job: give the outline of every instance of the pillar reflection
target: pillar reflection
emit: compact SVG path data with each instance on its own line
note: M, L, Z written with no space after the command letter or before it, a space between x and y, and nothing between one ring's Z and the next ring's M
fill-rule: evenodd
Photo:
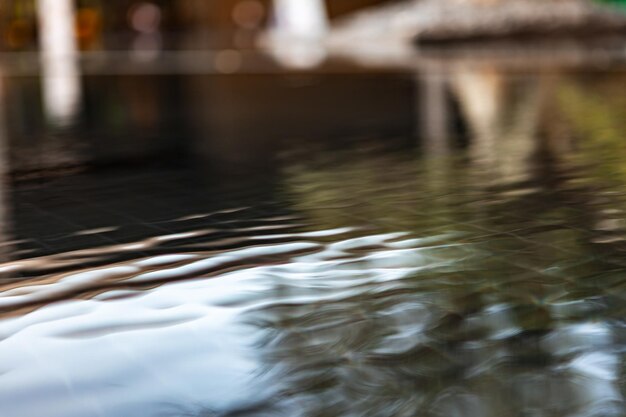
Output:
M541 112L543 108L545 86L540 75L511 77L497 68L480 66L472 68L460 68L451 75L452 88L459 102L462 115L466 121L471 134L470 147L470 156L477 165L482 166L497 182L513 182L525 180L532 172L532 158L536 154L539 143L538 133Z
M12 249L9 244L10 239L9 234L9 223L8 200L9 196L7 188L8 184L7 180L10 170L8 155L8 143L7 130L5 122L6 101L5 96L4 84L5 80L0 66L0 262L8 261L11 257ZM4 274L0 271L0 279Z
M417 136L423 140L424 149L427 154L440 155L448 154L449 150L450 122L451 124L448 94L449 81L445 75L441 73L440 68L438 70L417 75L418 94L417 103L418 112L417 119Z

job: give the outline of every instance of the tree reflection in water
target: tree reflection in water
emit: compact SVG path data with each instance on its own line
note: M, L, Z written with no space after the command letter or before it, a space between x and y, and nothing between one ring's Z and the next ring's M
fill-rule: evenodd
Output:
M619 240L602 239L624 232L595 227L609 213L623 212L621 199L612 198L625 184L623 179L594 174L593 161L569 142L588 125L562 97L577 93L577 106L596 106L574 80L553 78L546 92L546 79L525 80L520 94L512 94L510 89L521 84L493 84L494 112L473 113L469 74L459 74L456 90L473 131L469 160L462 154L436 161L395 155L336 156L330 160L293 167L289 175L294 204L320 227L337 227L349 221L373 224L380 232L407 231L406 235L390 233L330 244L325 251L298 258L296 265L277 273L274 299L278 301L246 313L243 319L264 331L258 347L264 367L259 376L278 386L271 400L274 411L258 410L244 415L279 415L330 416L620 416L624 414L622 356L618 343L623 337L623 280L609 278L617 266L613 254L620 249ZM588 136L577 143L584 149L592 147L597 139ZM594 133L605 117L588 119ZM561 104L546 120L545 106ZM497 152L507 139L513 147ZM513 130L507 120L521 128ZM604 169L614 166L608 159Z

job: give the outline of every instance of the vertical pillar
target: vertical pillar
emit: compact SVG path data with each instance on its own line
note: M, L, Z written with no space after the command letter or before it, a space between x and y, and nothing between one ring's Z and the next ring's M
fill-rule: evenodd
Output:
M44 109L50 121L55 124L64 125L71 123L76 116L81 98L80 72L77 60L78 56L77 43L74 32L74 19L75 13L73 0L38 0L37 4L42 72L42 88Z
M417 86L419 95L417 104L418 114L417 116L418 124L416 133L422 142L425 152L432 155L443 155L448 153L449 143L449 137L450 115L448 99L448 82L447 77L443 72L443 68L436 68L424 74L417 75Z
M324 0L274 0L274 5L276 24L276 30L279 34L300 39L307 39L313 40L318 39L325 35L328 29L328 14Z
M323 62L327 55L326 50L320 41L328 32L329 24L328 11L324 0L274 0L274 26L270 28L269 35L266 39L272 54L281 64L287 67L301 69L314 67Z

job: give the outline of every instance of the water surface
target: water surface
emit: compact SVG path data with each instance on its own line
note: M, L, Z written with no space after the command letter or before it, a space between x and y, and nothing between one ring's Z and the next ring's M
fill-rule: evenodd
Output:
M24 181L6 190L0 294L0 415L15 417L289 416L602 417L626 415L624 360L626 337L624 302L626 286L626 145L626 75L621 71L513 73L490 67L455 71L440 77L380 73L374 88L369 77L289 78L276 105L285 121L286 103L297 103L294 87L321 105L281 125L263 124L251 113L239 111L252 98L240 95L215 115L215 121L230 114L232 124L216 126L183 111L188 132L194 156L183 164L88 172L40 182ZM323 104L340 99L349 104L352 90L355 113L323 110ZM373 105L361 105L364 96L397 105L385 113ZM329 86L316 97L310 82ZM88 80L95 87L124 80ZM202 104L206 94L197 89L195 98ZM375 123L367 123L367 115L381 114Z

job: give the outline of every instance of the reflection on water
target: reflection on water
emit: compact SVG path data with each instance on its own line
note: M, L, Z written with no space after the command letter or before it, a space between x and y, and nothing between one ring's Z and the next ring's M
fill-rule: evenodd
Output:
M357 100L379 94L381 103L394 101L382 92L405 92L396 99L401 111L350 131L343 127L360 123L353 115L342 125L323 110L309 117L295 110L293 122L274 127L270 109L258 115L246 111L256 95L234 81L216 86L200 78L191 97L200 108L210 93L223 99L224 107L202 119L193 117L192 148L213 164L222 159L260 169L261 161L238 154L256 126L259 142L269 145L258 157L273 164L253 182L216 183L190 168L74 176L46 183L21 185L9 192L14 250L0 266L0 415L66 417L107 416L514 416L603 417L624 415L626 326L624 312L626 154L622 141L626 108L624 74L513 74L483 67L455 70L419 94L429 76L379 76L383 87L350 79ZM306 87L317 79L298 78L299 92L316 104L329 101L321 92L341 92L342 79L323 79L321 90ZM412 117L429 113L428 100L406 110L406 100L436 97L442 123L415 127ZM287 87L279 100L269 105L282 110L297 101ZM376 115L381 107L354 102L354 107ZM231 124L214 125L227 113ZM319 114L329 126L313 124ZM374 125L376 136L362 134Z

